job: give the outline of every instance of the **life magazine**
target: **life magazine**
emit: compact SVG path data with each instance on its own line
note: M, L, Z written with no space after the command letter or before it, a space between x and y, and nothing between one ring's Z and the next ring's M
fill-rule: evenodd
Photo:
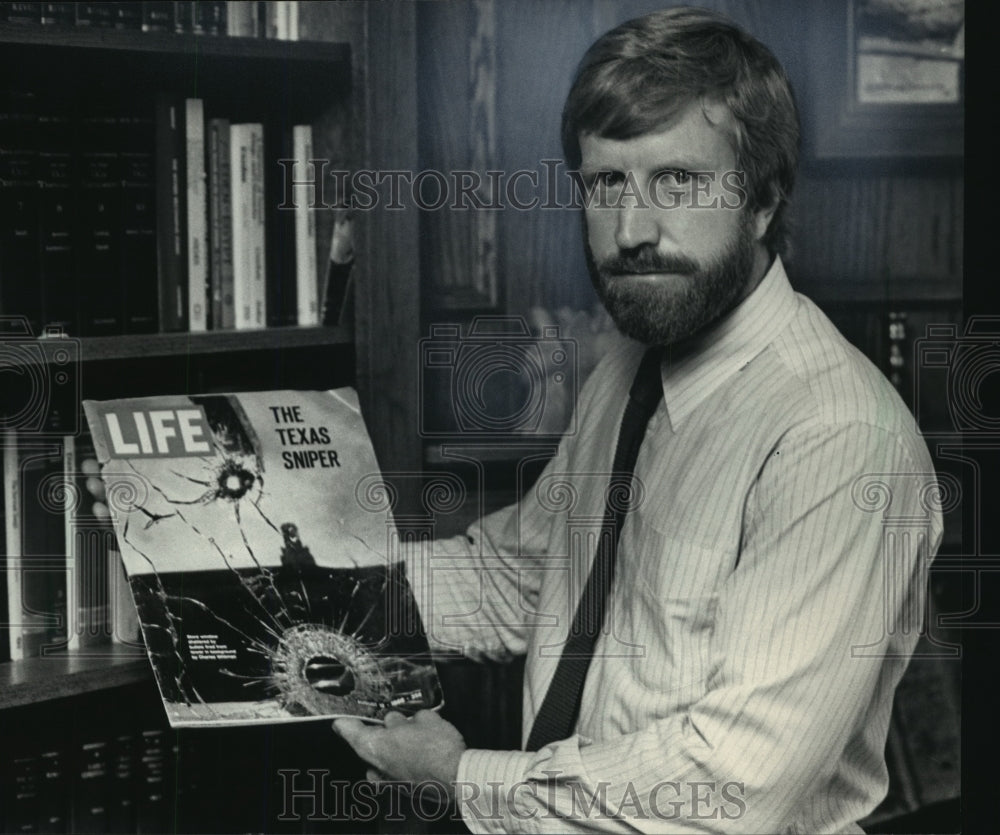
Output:
M210 726L303 720L320 717L351 716L380 720L390 709L408 713L441 705L441 690L403 563L389 561L395 530L378 467L353 389L326 392L281 391L219 395L172 396L84 402L124 564L157 682L171 726Z

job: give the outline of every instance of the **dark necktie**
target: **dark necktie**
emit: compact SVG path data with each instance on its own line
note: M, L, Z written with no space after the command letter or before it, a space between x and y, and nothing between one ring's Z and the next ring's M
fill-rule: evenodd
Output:
M633 471L646 428L662 397L663 392L660 371L664 349L654 346L646 351L634 379L620 428L609 485L607 490L603 523L592 568L573 619L567 641L544 699L535 719L526 747L526 751L536 751L551 742L567 738L572 734L579 712L584 681L603 622L606 604L614 576L618 541L625 517L631 508Z

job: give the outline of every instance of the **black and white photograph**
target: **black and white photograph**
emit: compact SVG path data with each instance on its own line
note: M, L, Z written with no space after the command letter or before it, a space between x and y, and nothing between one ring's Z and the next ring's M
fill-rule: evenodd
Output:
M991 689L984 651L998 575L989 497L1000 439L1000 316L977 303L985 277L966 281L966 0L134 0L130 2L0 2L0 833L557 833L747 835L762 833L976 834L991 775L968 761L992 737L977 705ZM979 166L970 191L989 194L989 166Z

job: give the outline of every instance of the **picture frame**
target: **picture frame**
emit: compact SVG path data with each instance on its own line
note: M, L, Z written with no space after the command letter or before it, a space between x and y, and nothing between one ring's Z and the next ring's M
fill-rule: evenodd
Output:
M803 105L805 149L816 160L879 158L956 158L962 156L964 144L964 3L953 0L951 24L938 22L931 38L915 26L907 31L906 24L879 17L886 7L907 7L906 0L890 4L884 0L820 0L811 6L807 48L808 99ZM961 29L949 38L960 5ZM911 0L915 12L927 2Z

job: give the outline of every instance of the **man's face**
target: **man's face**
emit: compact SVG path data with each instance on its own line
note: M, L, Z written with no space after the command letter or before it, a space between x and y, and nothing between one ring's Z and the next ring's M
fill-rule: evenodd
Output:
M588 266L598 294L622 333L647 344L672 344L695 334L735 306L756 287L767 268L768 256L761 240L771 213L766 210L752 212L746 207L745 185L736 169L735 151L721 125L730 115L722 104L707 111L695 100L664 130L625 140L608 139L586 134L581 137L581 173L585 182L595 187L586 210Z

